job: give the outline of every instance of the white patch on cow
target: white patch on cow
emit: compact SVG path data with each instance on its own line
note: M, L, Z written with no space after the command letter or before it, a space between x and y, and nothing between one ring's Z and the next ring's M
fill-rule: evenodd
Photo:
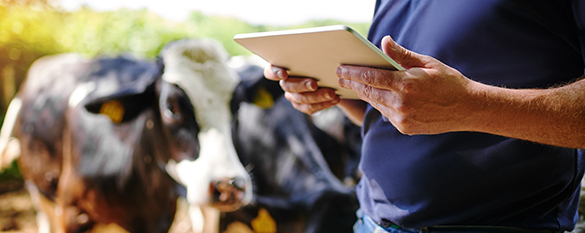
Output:
M11 102L8 107L2 126L0 130L0 172L5 167L9 166L15 158L16 159L20 154L20 149L19 144L10 143L10 142L18 139L13 138L14 127L22 106L22 101L16 96ZM16 145L19 148L15 148Z
M177 173L177 167L176 169L177 164L175 160L171 159L165 165L165 169L167 173L168 174L181 185L185 186L186 185L181 182Z
M191 222L193 232L197 233L202 232L204 225L204 219L203 215L199 206L194 205L190 205L189 208L189 215Z
M177 85L183 89L189 97L195 110L195 116L200 128L199 138L200 142L200 151L199 158L194 161L178 161L176 165L168 164L169 174L177 173L175 179L187 187L187 199L190 204L203 204L208 202L210 197L209 188L209 183L217 179L239 177L244 178L246 189L242 204L250 203L252 196L252 186L250 177L240 162L233 145L231 133L231 114L229 104L235 88L239 81L236 74L226 67L227 53L218 42L211 40L183 40L172 43L160 52L165 64L164 80Z
M71 83L67 81L54 83L56 79L48 77L57 77L62 74L67 70L75 69L78 65L88 61L85 57L78 54L70 53L65 54L59 54L40 58L33 63L28 71L28 75L26 85L28 90L34 93L45 87L53 86L53 90L65 91L69 90ZM74 77L70 76L68 77L62 77L58 80L66 80Z
M176 173L179 179L187 188L187 199L189 203L202 204L208 203L209 199L209 195L208 188L211 181L226 177L230 178L238 176L245 178L249 177L238 159L230 137L228 137L216 129L213 128L199 134L200 142L202 146L198 159L193 161L184 160L176 164ZM251 186L247 186L244 203L249 203L251 200ZM232 157L236 157L235 161Z
M27 190L28 190L31 197L31 201L36 210L43 210L43 208L41 202L41 195L37 187L30 181L26 181L25 183ZM51 232L50 221L48 215L43 211L37 211L36 215L37 227L39 233L49 233Z
M229 67L235 70L237 70L247 66L252 65L260 67L265 67L269 65L270 65L267 61L260 57L256 55L251 55L249 56L235 56L229 59L228 63L227 63Z
M1 161L0 162L0 171L2 171L4 167L5 168L10 166L14 160L15 160L19 157L20 157L21 153L20 140L15 137L10 137L9 141L6 145L3 153L0 157Z
M68 103L69 107L74 108L84 99L86 98L88 94L95 90L96 86L94 82L87 82L79 85L75 88L70 97Z
M231 116L229 105L234 90L239 81L236 74L226 67L225 63L227 60L227 54L217 42L210 40L190 40L175 42L162 51L165 67L165 71L163 75L163 79L168 82L176 84L186 92L195 108L197 120L201 128L218 128L222 130L226 130L230 129L229 123Z
M322 110L311 115L311 118L314 124L320 129L332 136L336 139L341 142L345 142L344 129L344 114L340 108L336 107L326 109Z

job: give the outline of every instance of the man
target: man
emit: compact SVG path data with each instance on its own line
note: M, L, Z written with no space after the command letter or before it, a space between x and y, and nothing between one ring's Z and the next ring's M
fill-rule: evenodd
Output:
M279 80L288 100L299 110L308 114L336 105L342 108L353 121L362 126L364 144L360 166L363 176L357 189L361 207L356 232L491 232L495 231L524 232L539 230L556 232L572 230L576 222L580 183L584 169L584 156L576 148L585 148L585 80L581 79L585 68L585 1L486 0L482 1L454 0L379 0L368 39L408 70L393 71L342 65L337 70L340 86L356 91L362 100L339 99L330 88L318 88L313 79L289 77L284 69L267 67L264 74L268 79Z

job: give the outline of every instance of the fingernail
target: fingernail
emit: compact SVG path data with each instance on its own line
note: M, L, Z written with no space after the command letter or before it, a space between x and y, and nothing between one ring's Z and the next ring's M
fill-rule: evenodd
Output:
M282 70L279 68L273 67L272 70L276 76L280 79L284 79L283 78Z
M336 70L336 75L339 77L341 77L343 69L341 66L338 66Z
M338 85L342 87L345 87L345 80L340 78L338 80Z
M387 35L383 37L382 41L386 40L388 42L393 42L393 40L391 36L389 35Z
M306 85L306 86L309 90L314 91L315 90L314 87L313 87L311 82L309 81L307 81L305 85Z
M325 92L325 94L324 95L326 99L331 99L331 96L329 92Z

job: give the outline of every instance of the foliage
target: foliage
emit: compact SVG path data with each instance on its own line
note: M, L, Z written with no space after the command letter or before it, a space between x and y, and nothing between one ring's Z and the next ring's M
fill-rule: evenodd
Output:
M0 114L2 114L7 102L13 93L6 93L6 89L12 89L6 83L7 76L14 78L14 88L17 88L25 76L27 68L39 57L52 54L70 52L82 53L90 56L103 55L114 55L125 52L133 53L138 56L150 59L154 58L165 44L171 41L186 38L200 38L207 37L217 39L231 55L249 55L250 53L232 40L233 36L238 33L255 32L295 28L342 24L343 22L328 20L312 21L299 25L284 27L261 25L252 25L242 20L231 17L205 15L200 12L193 12L188 20L184 22L174 22L166 20L144 9L140 10L121 9L116 11L98 12L85 8L72 12L63 11L46 4L57 0L0 0L0 73L2 88L0 88ZM363 34L367 32L368 23L344 23L351 26Z
M8 104L18 87L25 77L27 69L37 59L43 56L60 53L74 52L92 56L102 55L111 56L126 52L148 59L153 59L164 45L172 41L185 38L213 38L219 41L231 55L249 55L250 53L232 40L233 36L238 33L256 32L338 24L347 24L363 34L367 33L368 23L347 23L329 20L313 21L298 25L288 27L263 25L252 25L242 20L232 17L204 15L200 12L193 12L185 22L175 22L164 19L144 9L138 10L121 9L115 11L97 12L87 8L82 8L74 12L67 12L54 7L50 4L60 0L0 0L0 126Z
M12 180L21 181L22 179L18 166L16 161L13 161L10 165L10 166L6 168L3 172L0 173L0 183L1 181Z
M240 33L260 32L267 31L280 30L302 28L322 26L341 24L345 24L352 27L363 35L366 35L370 23L354 23L342 22L334 20L316 20L297 25L289 26L252 25L246 22L233 17L213 16L207 16L199 12L193 12L190 18L185 22L186 30L194 30L196 37L204 37L213 38L219 41L231 55L250 55L251 53L247 50L233 41L233 35Z
M261 25L252 25L238 18L219 16L209 16L194 11L186 22L174 22L163 19L145 9L139 10L122 9L109 12L97 12L84 8L72 13L53 9L16 6L9 7L0 5L0 54L1 64L8 62L29 62L43 55L67 52L76 52L94 56L98 54L112 55L124 52L130 52L143 57L154 58L164 44L177 39L211 37L222 43L230 54L235 55L250 54L246 50L235 43L232 39L235 34L240 33L340 24L344 22L330 20L312 21L299 25L288 27L281 27ZM348 24L362 33L366 31L369 24L365 23L357 24Z

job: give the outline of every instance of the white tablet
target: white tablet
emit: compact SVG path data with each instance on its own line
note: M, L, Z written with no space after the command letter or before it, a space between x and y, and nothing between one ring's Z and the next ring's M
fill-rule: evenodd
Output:
M358 99L357 94L350 90L339 87L337 83L338 78L335 73L338 66L342 64L397 70L405 70L398 63L393 60L353 29L344 25L330 26L289 30L254 33L238 34L233 37L235 41L271 64L287 69L290 76L298 76L316 78L320 87L329 87L335 89L337 94L343 98Z

